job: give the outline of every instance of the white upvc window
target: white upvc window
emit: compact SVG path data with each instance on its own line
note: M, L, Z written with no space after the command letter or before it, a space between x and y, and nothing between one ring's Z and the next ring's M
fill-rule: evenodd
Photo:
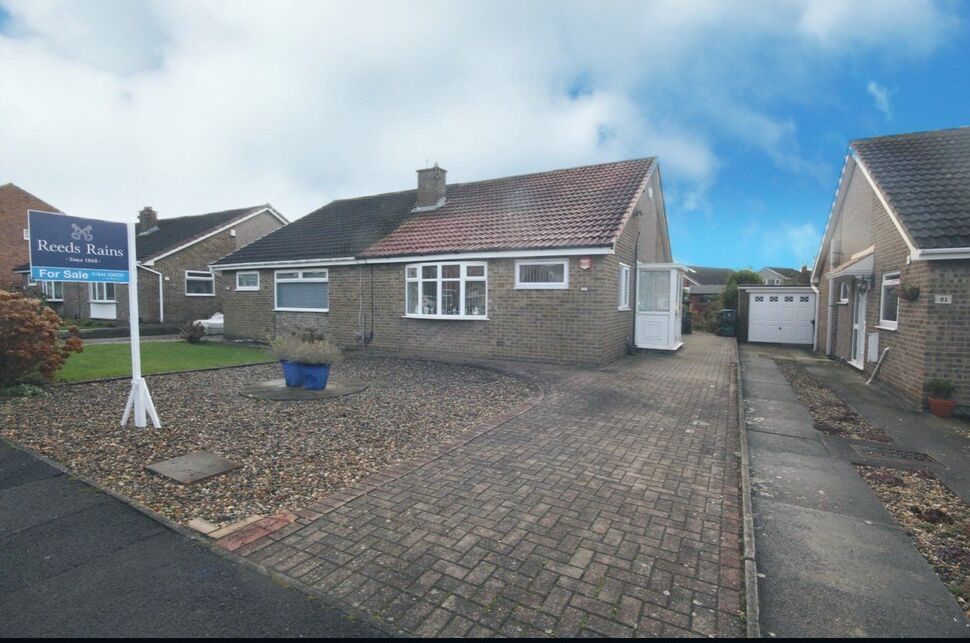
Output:
M214 272L208 271L193 271L187 270L185 273L185 296L215 296Z
M849 302L849 292L850 290L848 281L841 281L839 287L839 298L838 303L844 304Z
M900 283L900 272L885 273L882 278L880 304L880 317L879 326L886 329L895 330L898 328L898 312L899 308L898 287Z
M568 259L556 259L554 260L520 260L515 262L515 289L568 289Z
M410 264L405 267L405 317L442 319L487 319L487 264L483 262L441 262L433 263Z
M619 266L618 289L618 310L625 311L630 309L629 300L631 267L620 262Z
M236 291L258 291L260 288L260 274L257 270L250 272L240 272L236 273Z
M59 302L63 301L63 282L55 281L41 281L40 284L41 290L46 300L53 302Z
M116 289L114 283L91 283L89 286L89 298L92 303L116 303Z
M314 312L329 312L329 274L327 269L321 268L300 270L279 270L274 273L274 308L278 311Z

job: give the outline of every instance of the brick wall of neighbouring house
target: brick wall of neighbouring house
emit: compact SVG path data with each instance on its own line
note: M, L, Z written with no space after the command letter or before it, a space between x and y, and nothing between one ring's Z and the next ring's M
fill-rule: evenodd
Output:
M27 209L33 209L51 212L57 212L56 208L12 184L0 185L0 289L23 284L23 278L11 271L16 267L29 261L29 244L24 238L24 230L27 226Z
M209 317L216 312L223 312L225 295L235 287L234 277L215 274L215 296L189 296L185 294L185 271L206 271L211 263L238 249L282 225L277 218L268 213L263 213L220 232L171 255L158 260L151 267L166 276L164 284L165 318L166 323L183 323ZM232 229L236 231L235 237L231 233Z
M970 260L942 261L924 262L929 268L928 287L922 288L919 300L930 322L926 340L926 378L949 378L957 386L954 396L958 403L957 413L970 416ZM935 295L952 295L952 304L935 304Z

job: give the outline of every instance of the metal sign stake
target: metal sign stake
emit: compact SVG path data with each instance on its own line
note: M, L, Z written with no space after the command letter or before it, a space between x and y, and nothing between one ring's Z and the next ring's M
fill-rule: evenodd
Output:
M136 240L135 224L127 223L129 273L128 288L130 335L130 341L132 361L132 386L121 422L121 426L127 425L130 416L134 410L134 423L137 428L145 428L147 424L146 412L151 418L154 428L161 428L161 424L145 380L142 376L141 367L137 271Z

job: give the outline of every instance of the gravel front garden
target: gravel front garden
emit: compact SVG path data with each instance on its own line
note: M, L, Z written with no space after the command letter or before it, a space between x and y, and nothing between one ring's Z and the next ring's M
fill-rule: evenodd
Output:
M41 453L94 480L184 524L197 517L222 526L249 516L302 508L343 487L398 462L423 454L478 422L505 412L537 393L525 379L488 370L426 361L357 357L333 368L333 377L354 379L369 385L361 394L316 401L280 402L250 399L238 394L243 385L281 377L278 364L149 377L148 382L164 428L160 429L118 426L130 385L127 380L50 387L46 396L0 402L0 434ZM237 470L184 487L145 470L145 465L201 449L209 450L243 465Z
M930 473L922 471L904 471L880 467L860 467L861 476L870 484L896 520L912 537L917 547L957 599L970 619L970 508Z
M793 360L779 358L772 356L778 368L788 381L800 402L808 409L814 420L814 429L821 431L836 434L846 438L888 443L892 441L883 431L869 423L843 401L833 392Z

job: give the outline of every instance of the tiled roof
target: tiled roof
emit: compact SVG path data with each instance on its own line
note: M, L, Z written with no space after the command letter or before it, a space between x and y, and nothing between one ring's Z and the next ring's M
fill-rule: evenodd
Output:
M416 190L335 201L216 262L221 265L349 257L385 257L504 250L610 246L656 160L647 158L447 186L445 205L433 211L414 213Z
M355 257L373 243L390 233L410 216L415 203L416 189L353 199L335 201L259 239L237 251L216 261L214 265L306 260L310 259Z
M420 214L368 248L362 255L371 257L495 250L609 246L613 242L628 211L655 161L649 158L448 186L446 205L434 211Z
M205 235L215 229L270 206L266 205L257 206L175 218L159 219L157 229L146 234L139 234L136 239L138 261L145 261Z
M851 146L917 247L926 249L933 248L970 247L970 126L960 128L857 140L852 142Z
M733 271L729 268L723 268L696 266L687 266L694 272L688 273L687 277L700 285L705 286L722 286L726 285L727 279Z
M766 269L770 270L780 275L785 278L790 279L798 279L801 273L801 271L797 269L781 267L766 266L765 270Z

